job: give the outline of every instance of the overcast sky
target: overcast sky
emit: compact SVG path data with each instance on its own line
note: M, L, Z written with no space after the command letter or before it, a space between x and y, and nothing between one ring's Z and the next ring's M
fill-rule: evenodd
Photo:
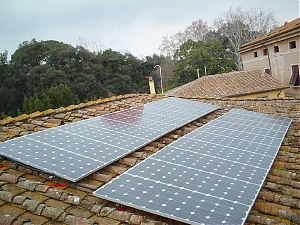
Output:
M195 20L200 19L207 21L208 25L212 25L213 20L221 16L223 12L227 11L230 7L234 8L240 6L244 9L264 7L264 9L272 9L277 13L278 19L281 24L285 21L290 21L299 17L299 0L187 0L51 0L47 1L35 0L0 0L0 53L7 49L11 55L23 41L29 41L34 38L38 40L55 40L70 44L75 46L81 43L80 39L96 44L97 48L119 50L129 50L134 56L143 55L151 55L154 53L160 53L158 49L163 36L171 35L183 30Z

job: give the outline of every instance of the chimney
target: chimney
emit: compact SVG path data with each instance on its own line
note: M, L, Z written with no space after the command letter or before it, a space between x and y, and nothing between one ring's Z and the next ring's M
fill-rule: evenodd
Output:
M154 81L151 75L150 77L147 78L149 78L149 82L150 94L156 94L155 90Z

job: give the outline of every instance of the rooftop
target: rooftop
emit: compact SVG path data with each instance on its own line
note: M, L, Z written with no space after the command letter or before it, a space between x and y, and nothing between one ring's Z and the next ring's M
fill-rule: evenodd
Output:
M259 43L264 42L268 40L272 40L272 39L281 37L288 33L290 33L293 31L298 32L298 36L299 34L300 22L300 18L298 18L290 22L285 22L285 24L261 36L258 36L253 40L243 45L240 50L241 52L251 46Z
M56 183L61 181L51 181L48 174L25 167L4 158L0 165L0 224L84 224L102 224L123 225L127 224L148 225L180 225L184 223L168 219L139 210L127 207L125 211L120 211L115 204L92 195L93 191L170 143L193 130L214 119L233 108L239 108L292 118L293 121L278 154L247 220L246 224L300 224L300 152L299 148L300 144L300 98L262 99L248 99L238 100L207 98L193 98L193 100L219 105L221 109L214 112L166 135L110 165L83 179L76 183L66 183L66 186L61 186ZM62 122L69 123L143 104L163 98L163 95L126 95L72 106L25 115L0 121L0 139L3 141L55 126L59 126Z
M255 69L247 71L239 71L227 73L205 76L183 85L166 92L166 95L171 96L182 97L187 98L199 96L197 97L233 97L246 95L260 93L277 90L282 90L288 87L270 75L264 73L259 69Z

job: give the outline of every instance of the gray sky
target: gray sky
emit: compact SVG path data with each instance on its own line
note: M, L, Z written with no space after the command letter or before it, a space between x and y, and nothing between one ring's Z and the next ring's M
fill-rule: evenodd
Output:
M35 0L0 0L0 53L7 49L11 55L23 41L29 41L34 38L38 40L55 40L70 44L74 46L80 44L80 38L91 42L99 48L105 49L110 48L114 50L127 50L136 56L141 55L151 55L159 52L158 48L161 42L163 36L171 35L183 30L195 20L201 19L211 25L214 19L219 17L232 6L234 8L240 6L245 10L252 7L268 9L272 9L277 13L278 19L281 24L285 21L290 21L299 17L299 0L187 0L51 0L47 1Z

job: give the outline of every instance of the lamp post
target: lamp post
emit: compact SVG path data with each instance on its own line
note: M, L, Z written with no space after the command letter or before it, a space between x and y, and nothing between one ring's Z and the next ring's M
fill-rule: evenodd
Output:
M160 71L160 75L161 83L160 81L161 85L161 90L163 95L163 85L162 80L161 67L160 65L155 65L154 69L157 67L159 67Z

